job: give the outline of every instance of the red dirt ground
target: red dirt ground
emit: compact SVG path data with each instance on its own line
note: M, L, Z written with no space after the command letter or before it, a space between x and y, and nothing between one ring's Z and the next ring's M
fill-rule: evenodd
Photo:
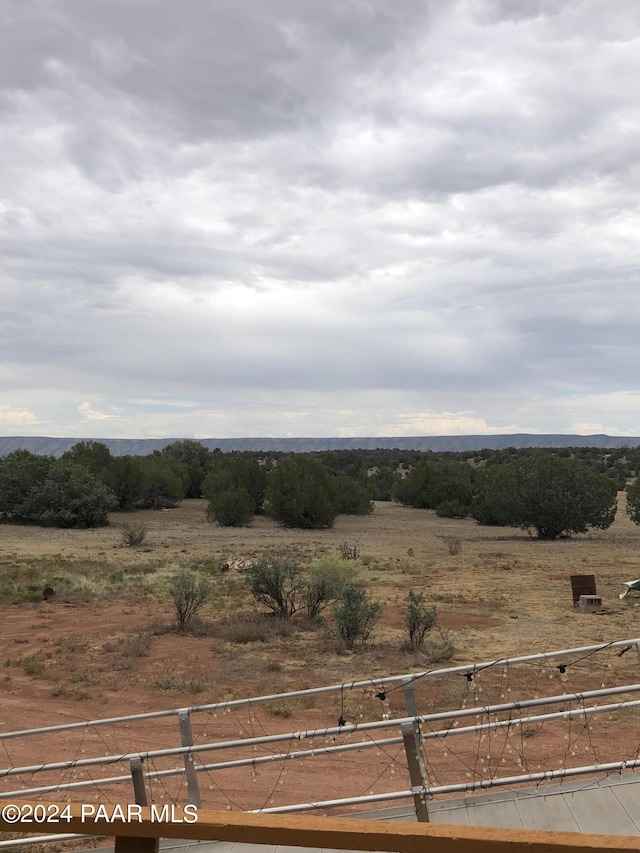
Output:
M407 589L420 588L437 603L440 627L452 632L457 650L450 665L635 636L640 632L633 600L617 601L621 582L636 575L637 529L622 517L609 532L557 543L535 543L519 532L479 528L471 523L436 520L433 514L380 505L371 518L340 520L335 531L283 531L262 518L248 531L223 531L203 524L201 502L187 502L183 512L144 515L151 528L149 554L121 550L113 528L97 531L48 531L1 527L0 555L8 566L17 554L42 559L57 555L105 560L105 573L140 560L171 567L208 558L280 552L310 555L331 551L341 540L366 542L367 556L380 565L365 576L370 589L386 606L377 639L356 654L341 654L317 633L305 630L272 642L236 646L220 636L189 636L161 632L135 647L136 634L168 619L167 602L159 594L71 603L1 604L0 617L0 732L195 705L370 678L372 687L274 703L192 715L197 743L335 727L340 716L353 724L405 716L402 689L390 692L384 702L375 696L374 679L395 673L434 668L425 659L399 651ZM554 767L597 763L637 755L640 738L636 710L529 726L510 735L454 736L426 741L427 771L432 784L457 783ZM208 807L242 809L407 789L410 784L401 742L341 754L285 762L277 758L253 768L217 769L200 774L203 801ZM420 713L467 707L640 681L635 651L618 658L612 651L574 664L565 683L555 665L486 670L470 682L462 675L418 681L416 691ZM173 718L0 741L0 777L3 768L180 745L177 721ZM131 799L131 785L100 786L101 778L128 774L127 762L106 768L8 776L0 782L1 792L60 782L94 780L96 787L74 791L74 801L109 802ZM252 751L238 747L200 754L205 763L357 742L361 734L296 737ZM601 617L577 614L568 600L568 574L595 571L609 609ZM152 782L154 800L186 802L183 781ZM233 615L242 578L224 580L225 607ZM443 546L443 533L462 539L462 555L451 556ZM181 757L147 761L149 770L181 768ZM399 737L397 728L378 731L378 738ZM33 658L39 666L29 674L23 661ZM433 723L445 730L451 723Z

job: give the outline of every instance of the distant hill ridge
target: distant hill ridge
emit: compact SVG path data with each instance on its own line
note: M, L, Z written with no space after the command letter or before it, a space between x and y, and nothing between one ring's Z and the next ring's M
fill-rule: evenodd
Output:
M256 437L252 438L196 439L209 449L219 448L223 452L239 451L276 452L304 452L338 450L357 450L392 449L426 451L474 452L486 449L499 450L510 447L523 448L595 447L602 448L635 447L640 445L640 437L609 436L605 435L524 434L494 435L416 436L405 437L285 438ZM154 439L68 438L10 436L0 438L0 457L18 449L25 449L35 454L59 457L80 441L98 441L104 443L114 456L133 455L148 455L179 439L175 438Z

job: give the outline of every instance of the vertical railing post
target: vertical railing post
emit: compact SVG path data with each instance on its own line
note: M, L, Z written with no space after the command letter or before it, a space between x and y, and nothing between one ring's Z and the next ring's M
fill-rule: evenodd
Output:
M114 849L115 853L159 853L159 837L150 837L134 838L123 836L116 836ZM130 768L133 784L136 805L149 807L149 800L143 771L142 758L138 756L130 760Z
M200 808L201 804L199 785L194 763L194 757L192 752L184 754L185 775L187 783L187 789L190 804ZM189 713L188 710L182 710L178 712L181 741L182 747L188 747L193 746L193 737Z
M145 782L142 764L142 758L138 757L130 759L130 768L134 790L135 804L143 806L149 806L149 800Z
M428 786L428 780L422 747L422 740L419 722L415 721L401 724L401 728L412 788L417 790L414 796L414 805L417 821L422 822L430 822L424 789ZM413 683L413 679L406 679L403 684L403 689L405 700L405 705L408 717L418 717L418 712Z
M429 822L429 815L424 791L427 781L423 774L423 765L419 750L419 746L412 723L402 723L401 728L404 745L414 798L414 805L416 817L419 822Z

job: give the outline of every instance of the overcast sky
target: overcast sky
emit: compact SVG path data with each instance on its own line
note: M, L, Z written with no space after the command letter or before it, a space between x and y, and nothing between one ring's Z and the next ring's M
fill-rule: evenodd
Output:
M640 435L640 2L634 0L78 0L0 0L0 434L98 437L375 436L528 432Z

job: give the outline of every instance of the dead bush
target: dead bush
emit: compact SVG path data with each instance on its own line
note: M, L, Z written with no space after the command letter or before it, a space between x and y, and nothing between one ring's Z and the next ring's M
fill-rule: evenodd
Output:
M428 637L423 644L421 648L421 652L424 658L430 663L438 663L452 660L456 652L452 634L448 630L436 627L436 633Z
M216 634L219 638L231 643L240 644L246 644L254 642L269 643L279 638L288 637L293 633L294 627L290 620L259 614L252 613L238 616L231 621L217 623Z
M148 531L147 525L139 521L133 521L131 522L124 522L121 527L121 534L124 545L128 547L137 547L143 544L146 538Z
M443 537L443 539L450 555L459 555L462 550L462 542L459 536L448 535Z

